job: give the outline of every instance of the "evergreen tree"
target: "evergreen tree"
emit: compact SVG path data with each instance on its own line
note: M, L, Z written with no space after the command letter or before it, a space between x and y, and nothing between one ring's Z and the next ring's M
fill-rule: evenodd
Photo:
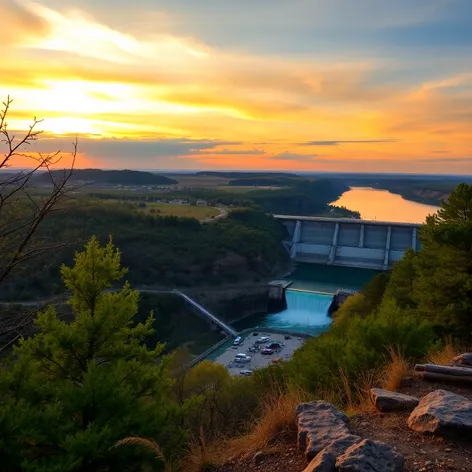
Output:
M460 184L450 195L447 202L442 201L442 207L437 214L428 217L426 225L421 231L421 241L423 248L415 259L416 278L413 284L413 297L417 304L420 313L432 319L443 334L449 333L464 338L472 338L472 185Z
M127 282L119 292L109 291L113 283L123 278L126 272L120 265L120 254L111 242L103 249L93 237L83 252L76 254L74 267L61 267L63 282L72 294L69 303L75 316L71 324L61 320L54 307L50 306L37 320L38 333L32 337L21 341L8 365L4 366L0 383L0 431L0 464L9 471L54 472L111 470L140 470L144 459L154 460L149 452L132 446L113 448L116 442L128 436L141 436L155 440L168 455L178 445L183 436L177 427L179 411L171 401L168 392L171 382L167 369L167 361L162 356L163 344L158 344L152 349L147 348L142 341L152 333L154 320L151 314L145 322L136 324L134 320L138 305L139 293L132 290Z

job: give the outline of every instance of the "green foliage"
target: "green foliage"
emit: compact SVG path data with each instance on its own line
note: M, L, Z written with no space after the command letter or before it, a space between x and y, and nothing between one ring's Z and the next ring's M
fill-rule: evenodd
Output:
M438 334L445 335L449 334L461 338L470 340L472 336L472 185L460 184L450 195L448 201L442 203L442 207L437 214L428 217L426 225L421 229L422 250L416 255L409 254L394 270L392 275L393 287L388 290L399 305L416 307L419 314L435 323Z
M355 316L359 316L362 317L371 314L381 303L389 281L389 275L385 273L381 273L376 275L373 279L362 288L361 291L350 297L343 303L335 315L335 320L336 324L342 324L347 320Z
M74 267L63 266L61 271L65 285L71 292L69 303L76 317L69 325L61 320L52 306L38 317L36 323L39 332L31 338L22 340L2 372L0 384L1 403L0 426L2 437L0 444L0 457L2 464L8 471L61 472L84 470L140 470L135 461L150 458L143 450L127 448L109 450L117 441L131 434L155 439L167 453L173 452L182 439L182 432L176 427L179 410L167 395L172 383L167 371L167 360L161 356L163 345L158 343L151 350L142 343L153 331L154 320L152 314L142 323L135 323L139 294L126 283L119 292L106 291L127 272L120 266L120 253L110 243L102 249L93 237L83 252L76 254Z
M390 277L390 280L386 289L385 297L388 299L394 299L399 307L405 308L410 307L414 308L418 305L414 298L414 284L417 276L417 272L415 262L418 256L411 248L404 253L403 258L396 263Z
M130 282L137 285L173 287L181 287L208 284L215 285L227 282L249 281L271 276L284 269L289 257L281 242L285 234L284 226L277 220L262 213L249 210L237 210L234 216L204 225L193 219L147 215L119 204L80 201L71 211L53 214L43 227L43 234L54 237L57 242L87 240L95 233L103 243L111 234L122 252L122 263L130 269ZM55 257L40 258L24 266L18 277L1 286L2 297L9 300L49 296L63 289L57 274L58 261L71 263L73 255L72 248L56 252Z
M362 377L366 372L379 370L387 362L389 349L393 346L406 357L414 360L422 357L432 345L434 338L433 330L429 323L418 318L413 312L402 310L394 302L390 301L382 304L377 311L363 317L357 316L346 318L342 324L333 326L330 331L314 339L310 340L296 352L293 358L287 365L289 375L304 388L314 392L342 389L341 370L348 378L354 382Z

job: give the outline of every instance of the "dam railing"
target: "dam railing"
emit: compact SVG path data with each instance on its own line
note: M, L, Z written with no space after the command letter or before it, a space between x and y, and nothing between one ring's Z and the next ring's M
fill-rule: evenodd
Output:
M206 317L221 328L227 333L232 336L236 336L237 332L230 326L214 315L201 305L197 302L182 292L174 289L171 293L181 297L190 305L197 310Z

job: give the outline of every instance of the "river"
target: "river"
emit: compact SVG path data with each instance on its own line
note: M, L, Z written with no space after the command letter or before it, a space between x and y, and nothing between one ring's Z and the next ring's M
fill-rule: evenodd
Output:
M424 223L428 215L436 212L440 207L418 203L408 200L397 194L393 194L386 190L375 189L368 187L351 187L351 189L343 194L338 200L332 203L333 205L342 206L354 211L359 211L362 219L395 222L418 223Z

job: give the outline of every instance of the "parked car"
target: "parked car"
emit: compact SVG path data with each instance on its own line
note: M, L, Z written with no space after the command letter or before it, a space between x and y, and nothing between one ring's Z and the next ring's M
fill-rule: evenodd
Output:
M235 346L237 346L241 344L243 340L241 336L239 336L234 339L233 344Z
M282 345L278 342L272 342L268 344L267 343L266 348L267 348L275 350L278 350L282 348Z
M257 332L253 332L253 336L257 336L260 334Z
M235 362L242 363L246 363L251 361L251 356L247 355L243 353L239 353L235 356L234 360Z
M253 375L253 371L248 369L245 369L240 371L240 375L246 376L250 376Z
M284 338L286 340L290 340L291 338L291 336L289 335L285 335Z
M268 348L264 348L261 352L262 355L272 355L274 352L274 350Z
M252 346L248 348L248 351L254 353L256 353L260 351L259 347L257 346Z
M268 342L271 339L267 336L263 336L259 338L255 341L258 344L260 344Z

